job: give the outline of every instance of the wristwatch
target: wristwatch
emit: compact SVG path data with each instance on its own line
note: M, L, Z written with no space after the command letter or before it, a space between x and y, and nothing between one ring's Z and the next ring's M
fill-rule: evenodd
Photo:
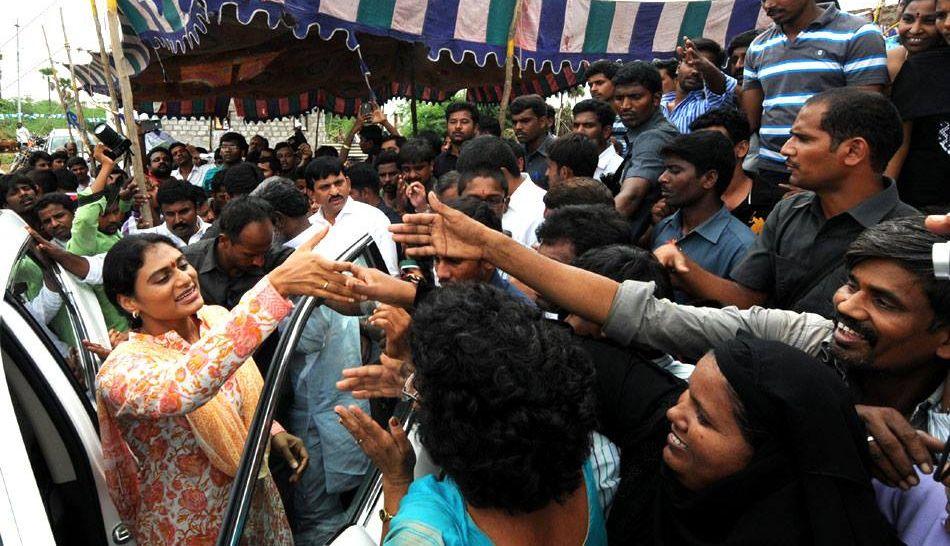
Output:
M395 514L391 514L384 509L386 508L381 508L378 514L380 519L383 524L390 522L394 518Z

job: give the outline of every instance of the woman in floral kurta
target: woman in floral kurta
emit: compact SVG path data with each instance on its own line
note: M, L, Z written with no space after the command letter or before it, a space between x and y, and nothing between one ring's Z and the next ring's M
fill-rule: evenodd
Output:
M109 489L118 510L140 546L215 544L231 486L263 382L250 355L293 307L267 276L242 298L231 312L219 307L202 305L200 297L189 300L196 311L189 311L183 318L199 328L194 343L188 343L174 328L154 336L162 328L151 327L152 335L136 330L110 354L96 378L100 428ZM264 466L243 536L245 543L273 545L293 544L289 526L274 482ZM183 307L177 302L197 286L197 276L178 251L158 245L173 265L165 268L173 279L156 288L174 295L173 311ZM324 271L311 255L297 260L294 274L279 277L286 284ZM287 434L275 423L271 434ZM305 279L319 286L320 277ZM149 291L154 304L156 295Z

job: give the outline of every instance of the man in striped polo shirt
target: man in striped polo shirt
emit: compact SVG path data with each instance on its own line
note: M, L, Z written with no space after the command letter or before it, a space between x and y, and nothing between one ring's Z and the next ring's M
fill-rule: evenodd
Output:
M888 81L884 41L880 29L862 18L842 12L831 4L816 4L815 0L763 0L763 9L775 23L753 41L746 54L743 78L742 105L754 130L758 130L761 144L758 163L760 176L773 184L787 183L789 175L781 149L790 134L791 125L805 101L813 95L828 89L847 86L856 86L880 92Z

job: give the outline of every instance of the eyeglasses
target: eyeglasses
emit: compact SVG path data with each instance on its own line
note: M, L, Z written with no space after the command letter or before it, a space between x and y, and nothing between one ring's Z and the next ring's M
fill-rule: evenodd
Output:
M481 200L489 205L500 205L506 202L506 198L502 196L494 195L483 197L476 196L472 196Z
M411 401L415 403L419 403L419 398L418 393L413 384L414 380L414 372L409 375L409 376L406 380L403 387L401 392L402 396L402 401L406 402Z

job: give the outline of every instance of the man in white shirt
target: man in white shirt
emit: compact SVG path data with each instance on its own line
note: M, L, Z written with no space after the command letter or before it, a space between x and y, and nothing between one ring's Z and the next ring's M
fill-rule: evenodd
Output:
M179 180L172 180L162 185L159 189L156 197L163 219L162 223L154 227L140 230L136 228L131 233L157 233L168 237L180 248L199 241L211 225L202 220L197 212L201 199L200 195L195 187L186 182Z
M32 137L32 135L28 128L25 127L21 122L17 122L16 136L18 144L21 149L26 146Z
M346 176L340 159L335 157L319 157L310 162L305 171L307 183L313 201L319 205L318 211L310 217L310 222L315 225L331 225L328 235L315 248L326 256L335 258L366 234L371 235L379 250L390 274L399 275L396 247L389 229L390 221L382 211L375 207L356 201L350 197L350 182Z
M208 172L213 166L211 164L196 166L194 163L193 157L186 144L179 142L174 142L169 149L176 169L171 172L171 177L186 181L193 185L204 188L203 183Z
M593 175L594 179L601 180L606 176L612 176L619 168L623 162L623 158L616 151L610 140L613 130L613 122L616 117L614 110L608 103L592 99L588 99L578 102L573 109L573 132L585 136L595 142L600 153L598 158L597 167Z

